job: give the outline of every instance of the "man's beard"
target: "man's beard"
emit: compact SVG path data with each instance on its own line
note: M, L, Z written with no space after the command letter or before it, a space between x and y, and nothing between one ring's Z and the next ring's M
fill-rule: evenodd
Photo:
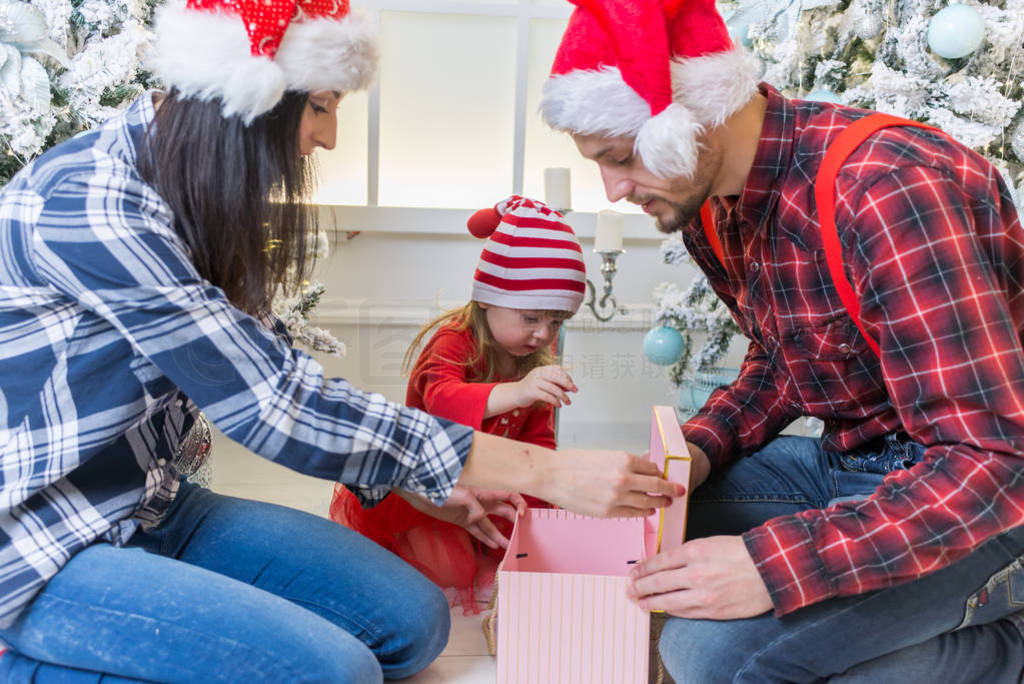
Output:
M671 216L663 220L659 216L654 216L656 229L662 233L669 234L683 230L699 215L700 209L706 199L695 196L690 198L684 203L675 203L658 196L649 196L628 200L637 204L641 205L653 199L668 205L672 211Z

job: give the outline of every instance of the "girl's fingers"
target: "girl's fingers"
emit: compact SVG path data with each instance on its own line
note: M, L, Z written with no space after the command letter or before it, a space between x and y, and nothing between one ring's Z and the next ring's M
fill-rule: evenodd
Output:
M475 524L465 527L465 528L472 536L485 545L490 548L498 548L498 546L481 528L481 524Z
M525 515L528 505L524 497L520 493L516 492L509 497L509 501L514 505L516 510L519 515Z
M507 548L508 544L508 540L497 528L489 518L484 518L478 524L478 526L487 538L488 545L492 548Z
M514 523L517 516L517 509L508 503L500 502L495 502L487 507L489 515L495 515L510 521Z
M542 390L555 397L555 398L562 403L559 405L567 405L571 403L569 398L565 391L556 383L550 381L541 387Z

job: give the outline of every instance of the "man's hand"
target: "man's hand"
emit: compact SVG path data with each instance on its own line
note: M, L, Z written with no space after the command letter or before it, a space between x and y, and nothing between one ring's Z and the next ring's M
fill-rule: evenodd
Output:
M518 493L487 489L473 488L455 485L452 493L442 506L437 506L424 497L404 490L393 491L421 512L441 520L463 527L474 537L490 548L507 548L509 541L487 516L493 514L514 522L517 516L525 513L527 506L525 499Z
M716 536L693 540L655 556L636 567L631 573L631 581L627 588L627 595L638 602L641 607L650 610L664 610L675 616L696 619L738 619L759 615L773 608L770 596L740 536Z

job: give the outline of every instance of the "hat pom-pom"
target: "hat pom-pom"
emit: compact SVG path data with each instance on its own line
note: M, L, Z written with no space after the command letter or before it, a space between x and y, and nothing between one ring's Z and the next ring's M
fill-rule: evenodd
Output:
M647 169L660 178L692 178L696 169L700 144L697 137L704 131L704 127L687 107L679 103L672 103L664 110L643 124L636 138L636 150Z
M467 222L467 226L470 233L476 238L485 239L491 235L500 223L501 215L495 207L491 207L479 210L472 215Z

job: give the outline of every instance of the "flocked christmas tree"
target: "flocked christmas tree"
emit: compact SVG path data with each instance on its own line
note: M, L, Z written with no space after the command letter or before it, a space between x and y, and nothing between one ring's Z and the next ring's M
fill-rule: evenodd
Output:
M886 112L935 125L986 156L999 169L1015 197L1019 212L1024 208L1024 6L1024 0L955 4L933 0L741 0L718 5L734 39L760 58L764 67L763 79L791 97L829 101ZM656 323L682 332L681 355L676 355L669 376L675 384L719 363L726 353L731 336L739 331L724 305L719 302L701 274L685 289L667 282L655 289ZM687 263L689 258L677 235L665 241L661 251L667 263ZM694 350L694 335L703 343Z
M0 186L26 163L50 146L102 121L151 86L151 77L143 67L149 36L148 24L155 4L148 0L35 0L31 3L12 0L0 0L0 146Z

